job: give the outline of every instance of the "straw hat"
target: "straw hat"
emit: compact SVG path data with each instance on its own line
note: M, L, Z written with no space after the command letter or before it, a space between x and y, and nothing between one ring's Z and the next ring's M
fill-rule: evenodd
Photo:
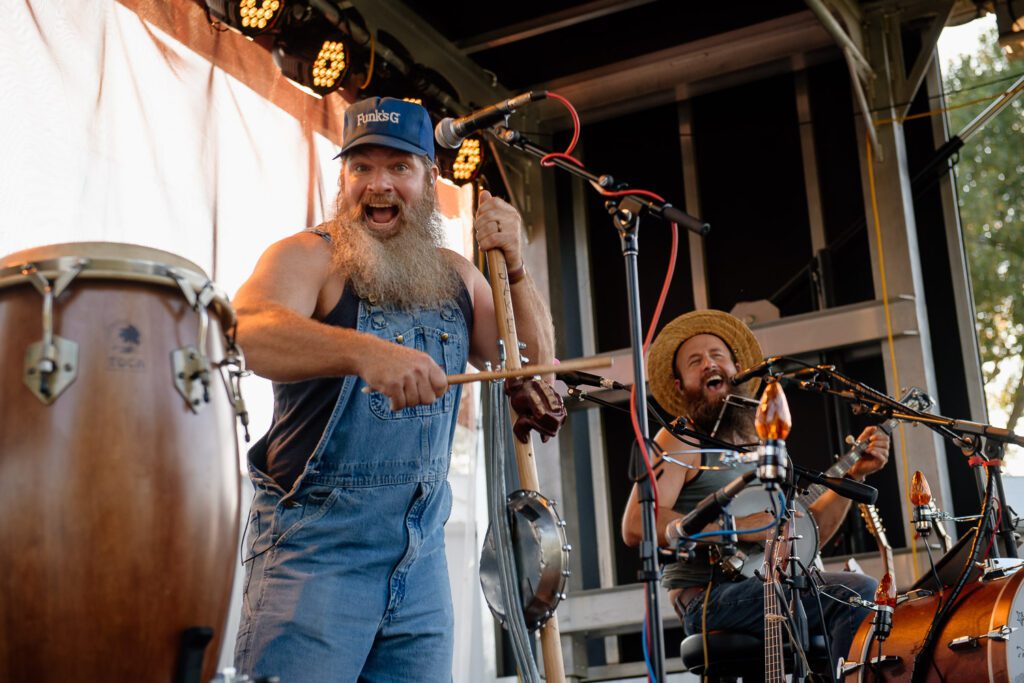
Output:
M684 396L676 388L674 367L676 352L687 339L699 334L711 334L723 340L732 351L739 369L749 368L764 359L761 347L751 331L741 320L727 313L716 310L702 310L689 312L678 317L663 328L650 347L647 363L647 372L650 390L654 397L661 406L675 416L688 414L688 405ZM752 397L758 383L750 380L738 388L741 393Z

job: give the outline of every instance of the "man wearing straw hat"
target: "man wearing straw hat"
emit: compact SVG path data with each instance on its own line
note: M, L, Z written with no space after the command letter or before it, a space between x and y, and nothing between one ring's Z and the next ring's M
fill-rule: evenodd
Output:
M729 394L754 395L757 379L734 387L729 380L741 370L752 367L764 358L758 341L744 323L726 312L706 310L687 313L667 324L652 344L647 363L650 389L657 402L670 413L685 419L697 430L712 436L734 445L755 444L754 409L730 405L721 410ZM763 582L758 578L732 580L700 550L695 559L667 566L662 579L687 633L722 630L763 636ZM736 469L694 470L671 463L658 455L653 460L658 494L657 528L659 545L669 545L665 535L667 525L685 515L703 498L757 465L740 465ZM812 634L821 632L822 611L834 657L845 657L866 610L846 604L852 595L871 601L877 583L869 577L852 573L822 573L823 591L837 599L823 598L821 613L814 598L806 595L803 600ZM857 481L882 468L888 459L889 437L874 426L866 428L860 438L868 441L865 453L848 474ZM825 542L834 534L849 509L849 501L828 490L809 508ZM714 458L685 450L695 450L662 428L654 438L663 453L692 467L714 464ZM627 545L636 546L642 541L642 517L635 485L622 521L622 534ZM762 512L735 519L737 530L762 528L774 519L770 513ZM767 532L741 534L739 549L747 554L757 551Z
M498 362L497 327L490 285L466 259L440 247L441 226L434 202L437 175L431 121L424 107L393 98L373 98L354 103L345 112L336 218L317 229L294 234L269 247L237 295L238 339L253 370L275 382L274 422L249 455L250 475L256 491L248 526L243 607L236 647L236 665L244 675L277 676L287 683L451 681L453 618L443 530L453 497L446 480L460 397L460 385L448 386L446 375L463 372L467 360L477 366ZM480 249L501 249L507 263L517 330L533 362L550 363L554 333L547 310L522 263L520 214L506 202L483 191L473 226ZM564 408L546 383L517 382L527 401L512 399L523 420L516 426L517 437L532 427L550 436L564 420Z

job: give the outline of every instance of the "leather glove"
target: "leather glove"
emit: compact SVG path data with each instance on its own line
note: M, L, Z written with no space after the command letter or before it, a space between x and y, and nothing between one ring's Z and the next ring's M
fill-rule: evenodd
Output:
M518 416L512 430L521 443L529 443L529 430L534 429L545 442L557 432L566 419L566 411L561 398L547 382L534 378L515 378L505 382L505 392L510 398L510 404Z

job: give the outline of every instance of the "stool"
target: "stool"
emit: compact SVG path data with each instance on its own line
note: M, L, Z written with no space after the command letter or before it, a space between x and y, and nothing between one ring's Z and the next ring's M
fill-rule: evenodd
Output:
M733 681L741 679L746 683L764 681L764 643L760 638L746 634L723 631L712 631L707 634L709 652L707 678L710 683ZM680 655L685 669L696 675L704 674L703 634L697 633L687 637L681 642ZM812 636L807 656L812 667L818 671L822 665L827 669L830 665L823 635ZM787 641L784 654L788 672L791 662L791 649Z

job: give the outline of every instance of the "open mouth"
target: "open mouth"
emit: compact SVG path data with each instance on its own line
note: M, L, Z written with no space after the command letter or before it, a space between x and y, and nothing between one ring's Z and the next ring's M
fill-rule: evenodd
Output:
M716 373L709 376L705 381L705 387L712 391L716 391L725 386L724 378L721 375Z
M399 214L399 210L398 206L394 204L373 202L375 203L369 203L364 206L364 213L368 222L374 227L379 228L383 228L388 227L394 223Z

